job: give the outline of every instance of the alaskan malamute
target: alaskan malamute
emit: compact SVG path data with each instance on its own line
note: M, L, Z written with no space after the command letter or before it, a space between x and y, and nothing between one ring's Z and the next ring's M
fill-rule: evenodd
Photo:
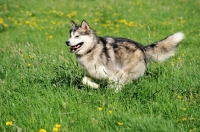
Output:
M159 61L160 62L165 60L173 55L176 48L180 41L184 38L184 34L182 32L178 32L174 34L169 36L162 40L146 46L144 46L137 42L126 38L104 37L98 37L92 29L84 19L80 26L75 24L74 21L71 21L71 25L70 36L69 40L65 41L68 46L70 46L71 53L75 53L78 61L83 67L86 71L87 75L83 78L82 82L87 85L95 89L99 88L99 85L92 81L92 78L101 79L107 79L112 82L110 87L116 88L116 92L120 90L123 86L125 84L142 76L147 68L147 63L151 60Z

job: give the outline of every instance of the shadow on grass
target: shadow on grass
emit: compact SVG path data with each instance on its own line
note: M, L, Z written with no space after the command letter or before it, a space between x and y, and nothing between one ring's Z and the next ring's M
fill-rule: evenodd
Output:
M63 87L61 86L66 85L70 87L71 86L75 86L79 88L83 87L82 83L81 82L83 75L81 72L77 71L77 69L71 68L67 67L69 68L66 67L60 66L59 67L55 67L54 73L56 74L54 76L51 80L51 85L56 86Z
M77 69L73 67L69 67L57 66L59 67L55 67L54 71L55 75L51 80L51 85L58 87L63 87L64 85L70 87L75 87L78 89L84 89L87 91L94 90L94 93L100 94L104 94L112 92L114 93L115 90L113 89L109 89L108 86L109 81L105 80L96 80L94 79L93 81L98 83L99 85L100 83L100 89L96 90L93 89L88 86L83 85L82 83L82 79L84 75L83 70ZM134 83L127 84L120 92L120 96L127 97L128 95L128 99L133 98L137 100L139 100L144 103L154 100L155 97L161 92L162 92L162 89L154 89L150 92L146 92L150 90L149 89L148 84L142 84L144 83L148 83L148 80L147 82L143 80L146 79L150 80L152 79L157 80L163 73L163 69L160 68L149 71L147 71L144 76L146 77L144 77L134 81Z

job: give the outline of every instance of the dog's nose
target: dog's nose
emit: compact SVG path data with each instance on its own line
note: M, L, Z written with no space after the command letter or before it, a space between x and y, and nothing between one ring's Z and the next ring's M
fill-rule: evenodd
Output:
M69 41L66 41L66 45L69 46Z

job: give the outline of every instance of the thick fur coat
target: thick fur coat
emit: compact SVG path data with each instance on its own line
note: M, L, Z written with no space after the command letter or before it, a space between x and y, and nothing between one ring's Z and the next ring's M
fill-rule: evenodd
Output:
M120 90L123 86L125 84L142 76L147 68L147 65L150 60L163 61L167 59L173 55L180 41L184 38L184 34L180 32L174 34L169 36L162 40L146 46L144 46L137 42L129 39L124 38L106 37L100 37L96 36L94 32L87 23L87 22L83 20L80 26L71 21L71 25L72 29L70 31L70 38L65 42L70 48L71 52L76 54L78 62L81 64L86 71L86 75L83 79L83 83L92 87L93 88L99 88L99 85L92 81L92 78L101 79L107 79L114 83L111 87L116 88L116 92Z

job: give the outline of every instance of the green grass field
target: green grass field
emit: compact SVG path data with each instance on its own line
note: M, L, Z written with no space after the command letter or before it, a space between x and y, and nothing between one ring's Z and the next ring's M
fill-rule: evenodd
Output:
M166 1L162 0L155 0L151 1L143 0L129 0L125 1L109 0L100 1L94 0L30 0L26 1L22 0L0 0L0 132L50 132L54 131L67 132L93 132L106 131L115 132L115 131L126 132L200 132L200 38L200 0L170 0ZM150 63L149 67L144 76L130 84L126 85L124 89L119 93L115 93L113 89L106 89L106 81L97 81L103 86L98 90L94 90L81 84L81 79L85 73L77 63L74 55L70 53L69 48L65 45L65 41L69 38L70 20L80 23L84 18L99 36L120 36L135 40L145 45L160 40L173 33L181 31L185 34L185 38L181 43L175 56L163 63Z

